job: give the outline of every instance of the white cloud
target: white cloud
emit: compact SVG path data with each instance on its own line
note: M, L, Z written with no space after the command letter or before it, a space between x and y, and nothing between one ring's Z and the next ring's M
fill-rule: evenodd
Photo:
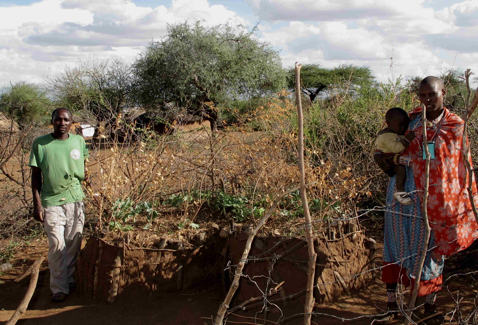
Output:
M53 27L65 22L68 22L80 24L88 24L93 22L93 13L79 9L70 9L66 10L61 8L61 0L44 0L44 1L27 6L0 7L0 31L4 32L9 31L15 32L18 28L24 25L34 24L39 25L46 29Z
M328 22L313 24L309 24L301 22L291 22L288 26L280 28L279 30L263 32L263 38L275 46L279 46L291 53L316 53L313 51L319 51L325 60L345 59L356 60L377 60L387 58L387 54L386 43L381 35L374 31L370 31L363 28L348 28L346 24L341 22Z
M478 0L466 1L459 3L450 3L450 7L437 11L425 7L425 1L401 0L346 0L342 1L326 0L299 0L295 1L279 0L250 0L249 4L264 21L270 21L272 26L278 21L282 21L280 28L271 28L262 32L264 39L285 50L282 54L285 66L291 66L297 61L304 63L318 63L325 67L332 67L341 64L365 65L371 67L378 80L383 81L400 76L424 76L430 74L439 74L452 67L478 68L477 61L470 60L471 54L478 53L478 42L476 38L478 30Z
M340 1L332 0L298 0L294 1L284 0L250 0L249 3L254 9L261 19L270 20L282 20L291 21L295 20L308 21L321 21L336 20L355 19L379 17L382 18L387 17L391 18L398 17L422 17L428 13L432 9L425 9L422 5L424 0L404 0L400 1L392 0L344 0Z
M293 0L246 0L261 22L257 37L272 44L280 53L285 67L290 67L297 61L304 63L318 63L325 67L332 67L342 64L369 66L380 81L399 76L437 74L452 66L475 69L478 73L478 0L462 1L450 1L449 6L438 11L428 7L430 0ZM167 25L189 21L204 20L207 24L212 25L233 21L250 26L248 22L223 5L212 5L206 0L171 0L170 6L142 7L129 0L44 0L28 6L0 7L0 86L20 80L41 81L43 77L62 71L64 65L75 64L81 60L120 57L132 63L145 45L166 35Z
M456 3L449 7L442 10L437 13L437 16L444 21L450 22L455 25L455 29L451 32L438 33L434 35L425 35L424 37L428 44L431 46L461 53L472 53L478 51L478 42L476 36L478 32L478 1L465 1L460 3Z
M465 1L460 3L456 3L444 9L437 12L437 17L441 18L442 20L449 21L456 24L458 26L474 26L478 24L478 19L477 15L478 11L478 1Z
M167 25L191 21L203 20L209 26L233 21L247 25L246 21L221 5L210 5L207 0L173 0L169 9L164 6L154 8L138 6L128 0L45 0L28 6L0 7L0 64L4 67L0 73L0 85L21 80L34 81L41 81L44 76L62 71L64 64L75 64L79 61L94 57L98 59L119 56L132 63L143 48L152 40L164 37L167 31Z

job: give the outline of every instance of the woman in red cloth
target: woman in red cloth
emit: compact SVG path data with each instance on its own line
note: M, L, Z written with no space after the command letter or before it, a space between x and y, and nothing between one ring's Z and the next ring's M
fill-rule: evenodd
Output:
M446 91L442 80L435 77L427 77L420 82L418 93L419 99L426 109L426 122L422 121L422 107L414 109L410 114L411 123L409 129L416 137L402 154L410 163L406 168L407 173L405 189L409 194L413 204L403 205L394 200L395 178L391 178L387 194L387 207L385 215L383 260L385 266L382 273L382 279L387 285L388 309L397 309L396 296L397 283L410 284L414 285L422 248L425 240L425 231L422 218L422 205L426 163L423 152L423 125L426 125L428 142L431 155L429 196L427 209L431 232L429 247L422 273L418 297L426 296L425 315L436 314L435 300L437 291L441 290L444 258L469 247L478 236L478 225L472 210L470 198L466 189L469 181L464 163L462 150L464 122L460 117L443 107L443 102ZM443 315L430 319L429 323L443 323ZM475 180L473 177L473 187L474 199L478 207ZM376 162L381 157L375 157Z

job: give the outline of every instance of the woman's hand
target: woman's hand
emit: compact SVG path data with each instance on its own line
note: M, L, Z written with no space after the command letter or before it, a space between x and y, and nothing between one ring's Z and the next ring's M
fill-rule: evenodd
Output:
M415 139L415 135L414 132L410 131L405 135L405 137L410 143L413 139Z

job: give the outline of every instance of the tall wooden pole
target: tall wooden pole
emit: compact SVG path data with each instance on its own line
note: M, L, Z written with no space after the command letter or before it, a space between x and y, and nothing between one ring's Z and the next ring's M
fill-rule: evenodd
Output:
M478 222L478 211L474 200L473 187L473 182L474 174L473 169L470 162L471 152L470 147L468 141L468 123L469 119L475 110L478 104L478 88L474 95L474 97L471 106L469 104L470 97L472 92L469 83L469 79L473 73L468 68L465 72L465 78L467 89L467 97L465 102L466 108L466 112L463 135L462 146L462 152L464 164L467 172L466 176L468 184L467 186L467 190L470 200L472 208L476 221Z
M431 156L429 151L427 135L426 116L426 108L423 104L422 113L423 144L425 152L426 159L425 178L425 184L423 198L423 208L422 206L423 213L423 220L425 232L425 240L423 245L418 268L415 280L415 284L412 293L409 304L409 316L411 317L418 295L423 267L427 253L430 238L430 234L431 230L429 225L427 209L428 200L429 192L430 170L430 162Z
M295 66L295 78L296 86L295 90L296 96L298 115L298 122L299 128L298 132L299 150L300 187L300 192L304 212L306 233L309 259L308 264L308 277L306 293L306 299L304 309L305 310L304 321L304 325L310 325L315 301L313 294L314 283L315 275L316 255L314 247L314 242L312 230L312 223L308 203L306 191L305 180L304 155L303 134L303 115L301 101L301 97L300 74L301 66L296 63Z

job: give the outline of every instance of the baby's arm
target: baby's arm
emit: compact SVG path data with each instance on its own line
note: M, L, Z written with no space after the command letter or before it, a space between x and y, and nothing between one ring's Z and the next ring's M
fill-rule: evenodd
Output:
M388 150L393 153L398 154L400 153L409 147L411 140L413 140L415 136L413 132L409 132L405 137L399 141L397 141L396 137L394 138L389 138L389 141L386 141L385 144Z

